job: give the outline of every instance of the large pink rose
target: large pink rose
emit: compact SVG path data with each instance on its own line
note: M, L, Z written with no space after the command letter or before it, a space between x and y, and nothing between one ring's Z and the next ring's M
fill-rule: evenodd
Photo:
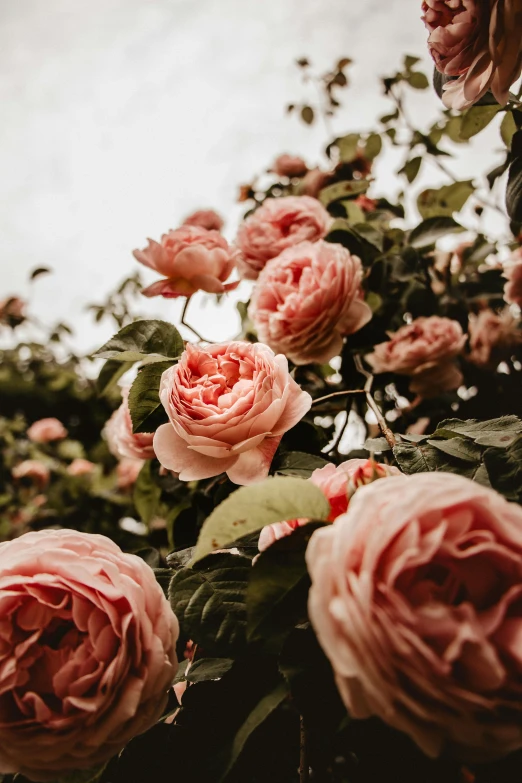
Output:
M277 175L291 178L298 177L302 177L307 174L308 168L306 162L300 157L287 154L282 154L275 159L273 166L273 170Z
M467 108L475 103L490 89L501 106L507 102L510 88L520 75L522 64L522 0L424 0L422 4L423 20L430 33L428 41L429 48L438 70L445 75L458 78L445 84L443 99L446 106L458 110Z
M134 257L141 263L160 273L164 278L143 289L141 293L148 297L159 296L170 298L182 296L189 297L199 290L219 294L237 287L238 283L226 283L235 266L236 251L231 250L225 238L217 231L210 230L194 225L186 225L162 235L160 243L150 239L146 249L133 251Z
M183 225L197 226L209 230L221 231L224 224L223 220L219 214L210 208L209 210L199 210L191 214L183 221Z
M357 489L377 479L393 475L400 475L400 471L394 467L363 459L350 459L337 466L328 464L312 473L309 480L322 490L330 505L330 514L328 520L332 522L340 515L347 511L350 498ZM292 533L296 528L305 524L309 521L306 517L268 525L263 528L260 534L258 545L259 551L263 551L276 541Z
M506 359L522 341L522 332L519 327L519 323L510 312L508 307L502 314L497 314L489 309L482 310L478 315L470 314L469 319L469 338L470 352L467 358L470 362L480 367L495 369L501 361Z
M241 276L246 279L256 279L268 261L287 249L305 241L314 242L323 238L329 229L333 219L317 200L308 196L288 196L279 198L270 198L240 225L236 241L241 253L238 259L238 266Z
M136 735L150 728L161 716L177 666L175 648L179 625L150 568L139 557L123 553L116 544L104 537L67 530L46 530L0 544L0 601L2 624L0 655L0 772L20 773L36 781L54 780L69 770L86 769L108 760Z
M286 358L281 355L276 356L266 345L243 342L232 342L227 344L200 346L188 345L179 363L164 372L160 383L160 398L171 423L160 426L154 437L154 448L158 459L163 466L179 474L179 479L187 481L209 478L225 472L235 484L252 484L266 478L274 454L283 434L297 423L311 407L311 398L290 376Z
M104 433L107 440L110 452L118 459L125 458L140 460L153 459L155 455L153 445L153 433L133 433L133 426L128 404L128 399L130 387L122 387L122 402L120 406L111 416L105 426Z
M363 274L361 261L340 245L321 241L315 243L304 242L287 250L269 262L260 275L253 292L248 315L253 320L259 339L272 347L275 351L283 353L296 364L305 364L313 362L325 363L341 352L344 336L356 332L372 318L372 312L362 297L361 286Z
M511 259L504 264L504 270L503 275L507 281L504 287L504 297L505 301L511 304L516 304L522 308L522 248L518 248L512 255Z
M522 746L522 691L520 687L522 653L522 509L491 490L458 475L435 472L378 481L356 492L347 513L313 535L307 551L307 562L312 581L308 612L322 647L332 663L340 693L353 718L364 718L375 715L411 736L429 756L437 756L447 748L470 760L501 756Z
M39 443L47 443L52 441L61 440L67 437L68 431L58 419L50 417L42 419L34 422L27 430L27 436L32 442Z
M447 318L432 316L417 318L410 324L404 326L391 335L390 341L375 346L373 352L367 355L366 359L376 374L388 372L411 376L412 380L410 387L412 391L424 397L434 396L443 392L457 388L462 383L462 375L454 361L455 357L461 353L467 338L458 322Z

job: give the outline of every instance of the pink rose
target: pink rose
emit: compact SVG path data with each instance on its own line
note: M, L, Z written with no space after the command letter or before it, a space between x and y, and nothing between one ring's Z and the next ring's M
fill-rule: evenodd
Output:
M362 295L361 286L363 271L361 261L340 245L321 241L315 243L304 242L287 250L269 262L261 273L253 292L248 314L254 323L259 339L272 347L275 351L283 353L296 364L325 363L342 351L343 336L354 333L370 321L372 314Z
M333 175L332 172L325 172L317 168L308 171L304 177L299 183L298 188L300 194L312 197L317 198L321 190L327 186L331 181Z
M241 252L238 262L238 266L241 276L246 279L256 279L268 261L279 255L282 251L305 241L314 242L323 238L327 233L333 221L329 214L317 200L308 196L289 196L278 198L270 198L240 225L236 239L236 243Z
M73 460L67 468L67 472L69 475L76 476L90 475L94 471L96 467L94 463L88 460L79 458Z
M13 478L17 480L24 479L28 479L41 487L45 487L49 483L50 475L50 470L45 464L38 460L25 460L13 468L11 472Z
M26 318L25 312L26 308L26 302L18 297L9 297L0 301L0 323L3 323L13 328L24 322Z
M105 426L104 433L108 443L109 450L115 457L120 459L125 457L136 460L153 459L155 455L153 447L153 433L133 433L133 427L128 402L130 387L122 387L122 402L120 406L111 416Z
M161 236L161 243L149 239L147 249L133 251L134 257L141 263L160 273L164 278L143 289L141 293L148 297L161 296L168 298L183 296L189 297L199 290L219 294L237 287L238 283L225 283L234 269L236 253L229 246L226 240L218 231L210 230L194 225L186 225Z
M197 226L209 230L221 231L225 222L218 213L211 209L208 210L200 210L195 212L190 215L183 221L183 225Z
M354 201L355 204L360 207L361 211L368 213L375 212L378 206L378 202L374 199L369 198L364 194L360 194Z
M321 489L330 504L330 514L328 519L331 523L340 515L347 511L350 499L354 492L360 487L380 478L384 478L391 475L401 475L400 471L394 467L363 459L350 459L337 466L329 464L313 472L309 480ZM264 551L276 541L290 534L297 528L307 523L308 519L302 518L272 524L263 528L259 537L258 546L260 552Z
M171 423L160 426L154 437L154 449L162 466L179 474L180 480L189 481L213 477L225 472L235 484L252 484L266 478L274 454L283 434L297 423L311 407L311 396L302 390L289 374L287 359L281 355L276 356L266 345L238 341L220 345L194 346L189 344L178 363L163 373L160 386L160 398Z
M29 533L0 546L0 601L2 618L1 688L0 772L20 773L36 781L54 780L66 771L90 768L109 759L136 735L150 728L161 717L177 667L175 647L179 624L151 570L138 556L123 553L115 543L105 537L65 529Z
M374 351L365 357L376 374L388 372L412 376L412 381L410 387L412 391L424 397L435 396L442 392L458 388L462 381L462 376L453 359L461 353L467 338L458 322L447 318L432 316L418 318L391 334L391 340L374 346Z
M134 485L143 466L144 461L140 459L130 458L122 458L116 467L117 485L118 489L123 491L131 489Z
M309 600L309 615L323 649L331 661L342 698L354 719L377 715L392 726L409 734L428 756L436 757L446 748L467 759L478 760L500 756L522 747L522 694L519 683L522 666L522 509L491 490L458 475L434 472L378 481L356 492L347 513L313 535L306 554L312 585Z
M504 298L507 303L516 304L522 308L522 248L518 248L512 255L510 261L505 263L503 276L507 279L504 289Z
M67 437L68 431L58 419L50 417L42 419L34 422L27 430L27 436L33 443L47 443L53 441L61 440Z
M469 335L470 353L467 357L468 361L480 367L495 369L501 361L509 357L512 352L522 341L522 332L518 327L518 322L507 309L499 315L488 309L484 309L477 315L472 313L469 317Z
M287 154L282 154L275 159L273 166L273 172L280 176L291 178L299 178L307 174L308 168L306 162L300 157Z
M520 76L522 64L522 0L507 2L503 0L425 0L422 4L423 20L429 32L428 45L437 69L447 76L458 78L445 84L443 99L446 107L460 110L475 104L489 89L502 106L508 101L510 87Z

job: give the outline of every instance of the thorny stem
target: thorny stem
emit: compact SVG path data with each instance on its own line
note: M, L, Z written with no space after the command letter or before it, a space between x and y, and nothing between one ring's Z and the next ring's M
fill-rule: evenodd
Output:
M190 297L187 297L183 308L181 319L181 324L188 328L197 337L200 342L209 342L198 333L196 329L189 324L185 319L190 301Z
M309 765L307 741L307 732L305 726L303 717L301 715L300 720L300 755L299 778L300 783L308 783L309 779Z
M396 440L394 434L388 426L380 410L372 396L371 389L373 384L374 376L365 369L362 364L361 357L357 355L353 358L357 369L366 379L366 381L364 389L366 396L368 406L373 412L377 419L379 427L389 446L393 449L396 444Z

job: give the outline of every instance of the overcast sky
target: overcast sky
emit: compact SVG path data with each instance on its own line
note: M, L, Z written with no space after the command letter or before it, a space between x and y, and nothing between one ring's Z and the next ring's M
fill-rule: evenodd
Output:
M305 54L322 71L343 55L357 62L350 72L354 84L345 97L346 109L333 126L336 134L365 129L390 106L381 94L377 77L398 69L403 53L420 55L429 69L419 0L263 0L17 0L0 4L0 97L3 118L0 127L0 256L2 260L1 296L17 293L28 296L27 273L38 266L50 266L55 272L32 285L32 308L42 321L73 320L81 347L92 347L110 335L110 325L94 330L83 310L88 302L101 301L112 286L139 267L130 254L134 247L143 247L147 236L157 238L195 208L214 207L228 218L228 235L232 238L240 211L235 202L238 185L266 166L282 151L303 154L310 164L319 163L327 138L321 124L309 129L284 113L285 104L306 97L294 61ZM237 327L231 307L196 301L191 306L203 331L217 339L227 339ZM144 302L144 309L175 321L180 309L177 302ZM417 96L415 108L424 119L439 108L431 90ZM398 188L383 168L379 190Z

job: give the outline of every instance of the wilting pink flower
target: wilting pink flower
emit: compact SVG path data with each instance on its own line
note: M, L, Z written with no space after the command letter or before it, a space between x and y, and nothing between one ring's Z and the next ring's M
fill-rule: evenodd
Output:
M219 294L237 287L238 283L226 283L235 266L236 252L231 249L226 240L218 231L210 230L194 225L186 225L162 235L160 243L150 239L146 249L133 251L134 257L141 263L155 270L164 277L140 292L147 297L160 296L170 298L182 296L189 297L199 290Z
M273 166L273 170L277 175L292 178L297 177L299 178L307 174L308 168L306 162L300 157L287 154L282 154L275 159Z
M317 198L321 190L328 185L332 178L332 172L325 172L317 168L308 171L304 177L299 183L298 187L300 194L312 197Z
M254 323L259 339L277 351L283 353L296 364L305 364L313 362L325 363L342 351L343 336L355 333L373 317L370 308L364 301L361 289L363 273L361 261L340 245L320 241L315 243L304 242L287 250L268 263L260 275L253 292L248 314Z
M519 323L507 309L499 315L488 309L481 311L478 315L470 314L469 319L469 337L470 353L466 359L479 367L490 367L494 369L503 360L507 358L522 341L522 331L518 328Z
M0 323L3 323L11 327L17 326L25 321L26 302L18 297L9 297L0 301Z
M391 340L375 346L373 352L365 357L376 374L388 372L411 376L412 380L410 387L412 391L424 397L434 396L448 390L458 388L462 381L462 375L454 361L455 357L460 354L467 339L459 323L451 319L433 316L418 318L391 335Z
M180 480L189 481L213 477L225 472L235 484L252 484L266 477L274 454L283 434L297 423L311 407L311 399L289 375L287 359L281 355L276 356L266 345L243 342L232 342L227 344L200 346L188 345L179 362L164 372L160 383L160 398L171 423L160 426L154 437L154 448L161 465L179 474Z
M133 427L128 402L130 387L122 387L122 402L120 406L111 416L105 426L104 432L110 452L118 459L127 458L138 460L154 459L153 438L153 433L133 433Z
M330 514L327 521L333 522L340 515L347 511L350 499L354 492L360 487L380 478L384 478L391 475L400 475L400 471L394 467L363 459L350 459L337 466L330 464L315 470L308 480L314 484L322 490L330 505ZM309 522L308 518L301 518L266 525L261 531L258 543L259 552L264 551L276 541L290 534L297 528Z
M74 476L90 475L95 469L96 465L92 462L88 460L79 458L73 460L67 468L67 473Z
M13 478L17 480L27 479L41 487L45 487L49 483L50 475L50 470L45 464L38 460L26 460L13 467L11 473Z
M131 738L151 727L161 717L177 667L175 647L179 625L150 568L137 556L123 553L115 543L105 537L68 530L50 530L29 533L0 546L0 602L2 621L2 643L0 651L0 772L20 773L36 781L54 780L69 771L94 767L118 753Z
M241 252L237 262L241 277L248 279L256 279L266 263L287 249L305 241L314 242L323 238L327 234L333 219L317 200L308 196L289 196L278 198L269 198L239 226L236 243Z
M445 106L458 110L467 108L475 103L489 90L502 106L508 101L510 87L520 76L522 64L522 4L521 0L437 0L425 0L422 4L423 20L429 32L428 45L437 69L447 76L458 78L445 84L443 98Z
M365 194L360 194L353 202L364 212L370 213L376 211L378 203L375 199L368 198Z
M191 214L183 221L183 225L197 226L209 230L214 230L219 231L223 228L224 222L220 215L212 209L207 210L199 210Z
M118 489L123 491L132 489L144 464L144 461L140 459L130 458L122 458L116 467L117 485Z
M380 480L356 492L347 513L313 535L307 550L307 562L312 584L309 601L309 615L323 649L331 661L342 698L354 719L377 715L392 726L409 734L429 756L437 756L446 748L465 758L479 760L503 755L522 747L522 694L519 681L522 664L522 509L489 489L458 475L435 472Z
M507 303L516 304L522 308L522 248L518 248L512 255L511 259L504 264L504 271L503 275L507 280L504 289L504 298Z
M36 421L27 429L27 436L33 443L46 443L63 439L67 437L68 431L58 419L50 417Z

